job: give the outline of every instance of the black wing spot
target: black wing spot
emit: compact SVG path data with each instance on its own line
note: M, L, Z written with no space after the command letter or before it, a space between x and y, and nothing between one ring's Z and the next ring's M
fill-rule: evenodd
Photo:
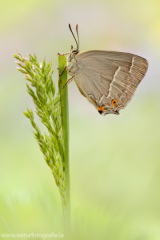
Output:
M103 112L104 111L98 110L99 114L102 114Z

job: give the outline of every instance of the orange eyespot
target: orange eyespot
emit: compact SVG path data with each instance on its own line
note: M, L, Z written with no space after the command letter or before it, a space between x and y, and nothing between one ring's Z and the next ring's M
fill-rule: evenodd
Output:
M104 108L103 106L99 107L98 106L98 111L101 112L105 109Z
M112 103L112 104L114 107L117 102L116 98L115 100L114 98L111 103Z
M90 98L95 104L98 108L98 111L101 115L103 113L104 109L104 107L102 106L97 106L97 104L95 100L91 98Z

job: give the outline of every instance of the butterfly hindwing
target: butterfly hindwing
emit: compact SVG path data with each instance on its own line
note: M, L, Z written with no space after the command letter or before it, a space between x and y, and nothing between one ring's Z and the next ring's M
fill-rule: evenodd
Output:
M148 63L145 59L135 55L127 53L112 52L104 51L89 51L78 54L76 58L78 69L76 72L74 77L78 87L83 95L89 99L97 108L98 110L101 109L104 114L111 113L117 113L120 109L124 108L131 99L138 85L145 75L148 67Z

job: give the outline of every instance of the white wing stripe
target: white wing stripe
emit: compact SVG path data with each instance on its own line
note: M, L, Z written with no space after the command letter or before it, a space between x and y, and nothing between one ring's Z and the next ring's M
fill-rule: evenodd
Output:
M113 79L110 85L109 90L107 97L110 95L110 91L114 81L115 81L115 77L116 77L121 68L122 67L118 67L118 68L115 72L114 77L113 75Z
M134 65L134 61L135 57L132 58L132 63L129 71L131 74L132 68Z

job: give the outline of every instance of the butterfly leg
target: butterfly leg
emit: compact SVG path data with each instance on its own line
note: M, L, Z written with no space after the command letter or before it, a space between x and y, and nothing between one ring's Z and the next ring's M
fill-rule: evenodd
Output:
M63 70L62 73L59 74L59 76L61 76L67 68L67 65L66 65Z
M68 79L64 86L61 88L63 88L73 80L74 76L73 76L69 79Z
M61 55L62 56L70 54L71 53L67 53L61 54L63 53L59 53L56 55Z

